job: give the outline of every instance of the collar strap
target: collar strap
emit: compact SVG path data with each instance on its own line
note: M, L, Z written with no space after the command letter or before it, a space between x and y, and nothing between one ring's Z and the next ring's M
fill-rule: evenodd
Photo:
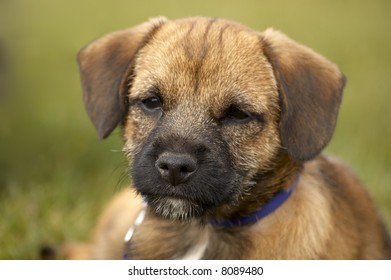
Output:
M242 217L234 219L228 220L209 219L208 221L212 226L219 227L234 227L247 225L255 222L265 217L273 212L283 204L290 196L297 185L299 181L300 176L298 174L295 179L292 183L288 188L277 193L276 195L254 212L247 216Z

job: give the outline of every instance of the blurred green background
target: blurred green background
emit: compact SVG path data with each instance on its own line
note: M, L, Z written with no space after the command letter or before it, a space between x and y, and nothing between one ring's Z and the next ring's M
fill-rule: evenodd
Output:
M130 182L126 177L126 162L121 152L121 143L118 131L107 140L100 142L83 108L77 67L75 57L78 50L88 42L106 33L141 23L151 17L159 15L175 18L197 15L229 18L243 23L255 29L262 30L270 26L281 30L296 40L314 49L338 64L348 78L338 124L334 137L327 149L328 153L336 154L353 167L367 185L387 223L391 225L391 116L390 112L391 96L390 64L391 60L391 1L370 0L366 1L338 1L289 0L257 1L253 0L225 1L199 0L195 1L71 0L0 0L0 259L35 259L41 244L56 244L66 240L76 240L85 239L103 205L121 187Z

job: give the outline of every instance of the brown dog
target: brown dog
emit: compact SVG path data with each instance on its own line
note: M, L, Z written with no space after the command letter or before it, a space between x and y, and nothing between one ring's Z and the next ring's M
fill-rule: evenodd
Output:
M110 34L93 42L79 53L79 61L86 108L101 138L106 138L119 123L123 128L124 150L130 161L135 194L129 190L123 191L110 204L101 218L91 241L86 245L73 247L68 250L68 258L121 258L124 249L127 257L136 259L391 259L390 239L367 193L353 173L336 159L319 155L330 139L334 130L344 85L344 77L336 66L318 54L272 29L259 33L239 24L220 19L194 18L172 21L158 18L136 27ZM130 227L127 244L122 240ZM142 197L146 205L142 207Z

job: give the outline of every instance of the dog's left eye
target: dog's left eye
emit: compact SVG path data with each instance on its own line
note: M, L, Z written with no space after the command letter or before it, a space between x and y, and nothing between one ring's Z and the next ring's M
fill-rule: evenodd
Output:
M227 111L224 118L226 120L233 121L239 123L245 123L249 122L252 118L251 114L245 111L241 110L235 106L231 106Z
M162 108L162 104L161 100L157 97L149 97L151 98L147 98L141 101L142 105L146 110L151 111L157 110Z

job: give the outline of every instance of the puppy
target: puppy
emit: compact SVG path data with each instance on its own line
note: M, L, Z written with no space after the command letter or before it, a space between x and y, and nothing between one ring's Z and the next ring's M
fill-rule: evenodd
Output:
M172 21L162 18L153 19L136 27L112 33L91 43L81 50L78 57L86 109L101 139L107 137L118 124L122 127L125 153L129 160L134 191L126 190L117 195L102 215L90 242L67 250L67 258L117 259L123 257L134 259L391 259L391 248L389 236L372 202L357 177L337 159L319 154L331 139L335 126L345 81L344 76L334 64L310 49L295 42L279 32L269 29L261 33L230 21L197 17ZM130 227L126 243L122 240Z

